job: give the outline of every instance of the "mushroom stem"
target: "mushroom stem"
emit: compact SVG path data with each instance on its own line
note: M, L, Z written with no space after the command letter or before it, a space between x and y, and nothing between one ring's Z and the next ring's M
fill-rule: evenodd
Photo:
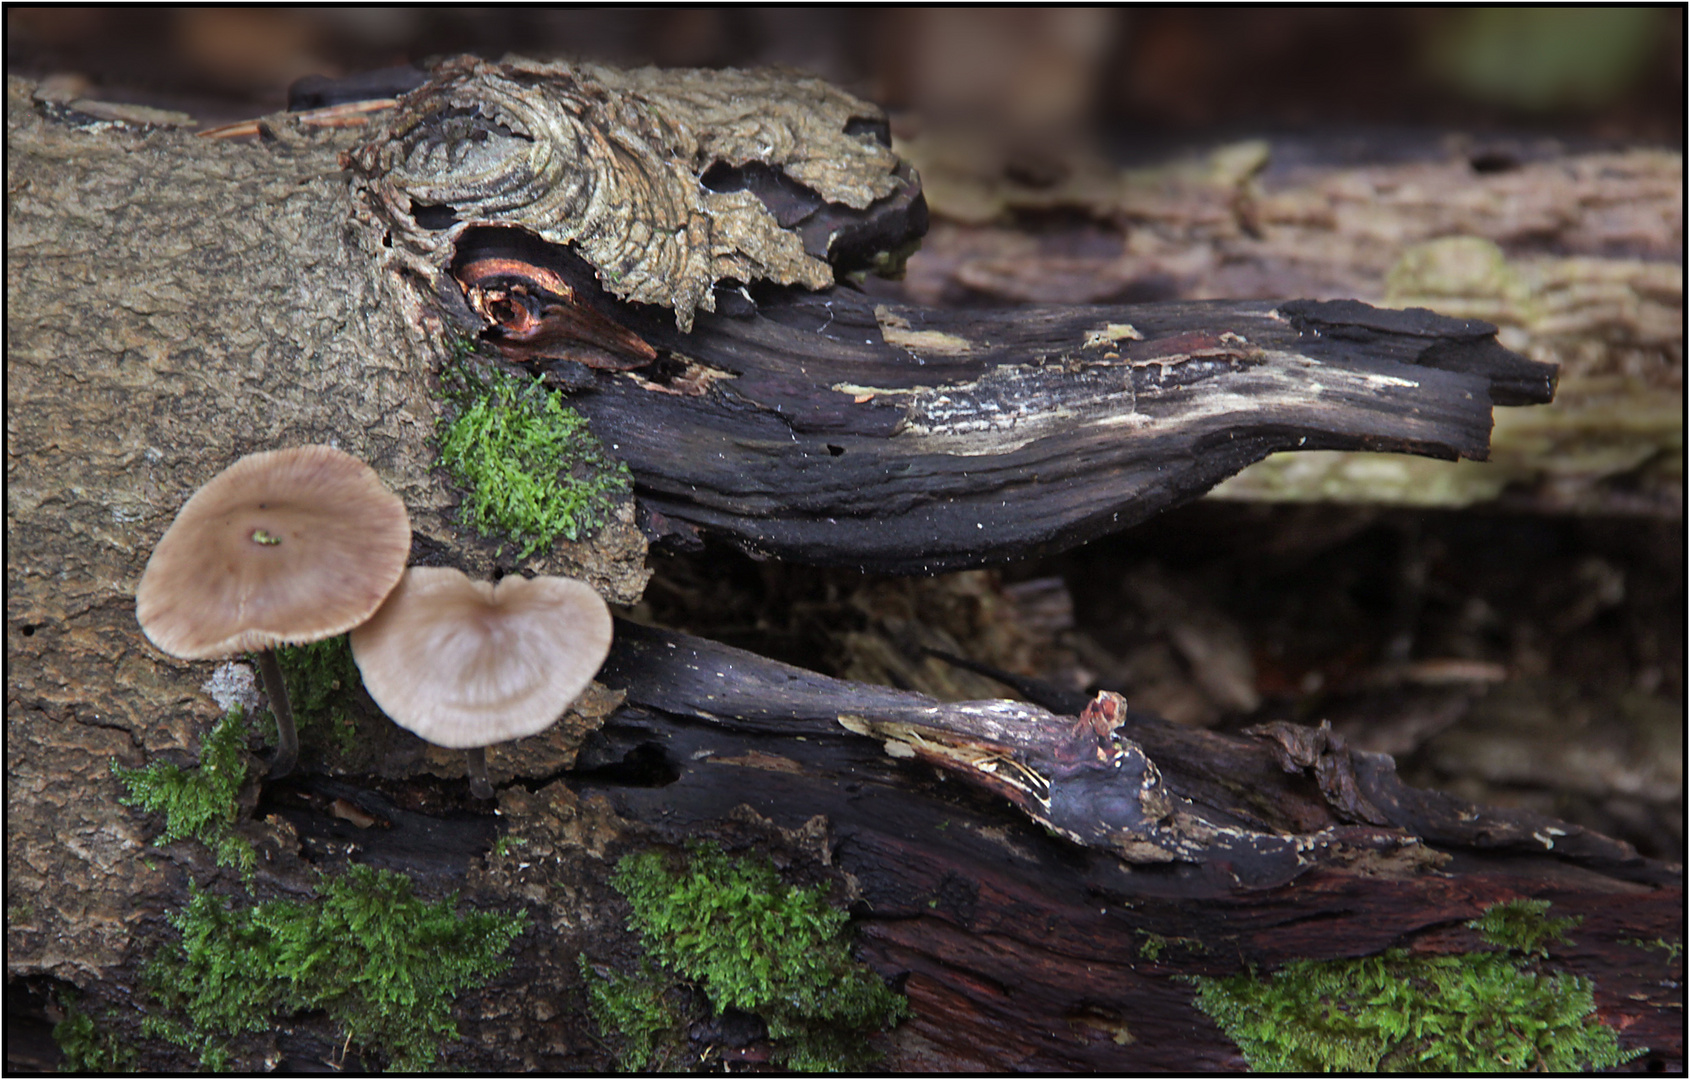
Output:
M467 761L471 792L477 799L491 799L495 794L488 777L484 747L472 747L464 750Z
M264 688L277 724L278 746L267 775L272 779L279 779L291 773L297 762L299 745L284 678L274 648L265 648L257 654Z

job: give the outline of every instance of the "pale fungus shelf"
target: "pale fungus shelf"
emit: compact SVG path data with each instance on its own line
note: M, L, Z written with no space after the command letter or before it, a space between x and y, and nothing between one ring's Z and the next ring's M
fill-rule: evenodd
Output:
M483 799L493 795L485 770L484 747L539 733L554 724L590 683L607 656L612 638L612 619L604 600L587 584L569 578L507 576L497 583L479 582L452 568L411 568L377 613L351 633L352 651L371 697L393 721L429 742L467 752L473 792Z
M344 633L370 617L399 582L410 551L411 531L406 508L367 464L331 446L309 445L246 455L200 488L186 503L154 549L137 590L137 618L147 638L163 652L185 659L214 659L254 650L278 728L278 747L269 775L286 776L297 761L298 741L274 645L311 643Z

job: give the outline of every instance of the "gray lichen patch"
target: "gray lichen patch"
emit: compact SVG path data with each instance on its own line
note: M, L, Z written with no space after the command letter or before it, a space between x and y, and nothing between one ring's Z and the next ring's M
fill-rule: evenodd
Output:
M449 260L455 237L472 225L517 225L557 245L573 244L610 291L623 299L673 308L680 328L689 330L695 310L715 310L711 287L717 280L759 281L822 289L834 281L833 269L750 190L712 190L701 181L713 166L773 168L824 202L861 211L898 190L900 159L872 133L885 119L879 109L813 78L778 71L617 70L584 63L542 63L514 58L497 65L466 56L446 62L351 159L370 200L421 272L433 280Z

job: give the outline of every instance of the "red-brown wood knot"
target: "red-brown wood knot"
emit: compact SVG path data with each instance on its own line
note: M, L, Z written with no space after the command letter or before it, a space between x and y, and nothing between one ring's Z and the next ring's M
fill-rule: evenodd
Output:
M1065 766L1074 766L1090 760L1110 764L1120 756L1120 749L1115 740L1115 732L1126 718L1127 702L1120 694L1109 691L1100 691L1094 699L1087 704L1069 731L1066 740L1054 747L1054 756L1058 763Z
M492 342L508 359L519 362L569 360L603 370L629 370L657 360L657 351L641 337L588 305L562 277L547 267L518 258L491 256L472 258L452 271L473 310L492 324Z

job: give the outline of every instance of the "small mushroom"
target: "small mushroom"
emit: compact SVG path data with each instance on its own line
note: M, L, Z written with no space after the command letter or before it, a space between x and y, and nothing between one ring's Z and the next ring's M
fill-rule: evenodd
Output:
M433 744L467 751L473 792L482 799L493 795L485 773L485 746L539 733L556 722L589 684L609 652L613 622L603 599L587 584L569 578L507 576L496 584L473 580L453 568L411 568L375 616L352 632L351 647L369 694L393 721Z
M137 590L137 618L148 639L163 652L185 659L212 659L255 650L278 728L278 750L269 770L272 777L287 776L297 760L298 740L274 645L310 643L343 633L369 618L400 580L409 554L411 533L405 506L367 464L331 446L310 445L244 456L198 490L183 507L153 551Z

